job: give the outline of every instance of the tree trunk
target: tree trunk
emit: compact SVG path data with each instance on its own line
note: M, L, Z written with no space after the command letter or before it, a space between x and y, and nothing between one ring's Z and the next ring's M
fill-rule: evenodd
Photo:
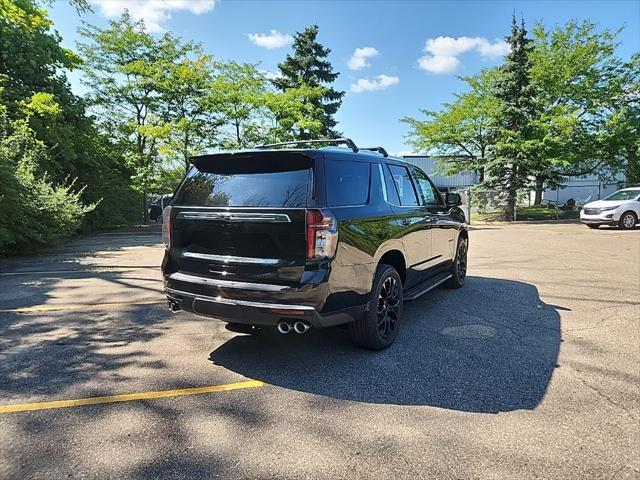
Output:
M145 192L144 191L142 200L143 208L143 222L146 226L149 222L149 218L148 201L147 193Z
M515 221L516 219L517 188L516 182L517 178L517 173L515 167L511 166L510 172L508 176L507 191L507 196L505 208L504 212L505 214L505 219Z
M479 169L478 167L478 177L479 183L483 183L485 179L485 172L484 167L480 167Z
M535 191L534 206L537 207L541 206L542 202L543 189L545 178L544 176L536 176L535 183Z

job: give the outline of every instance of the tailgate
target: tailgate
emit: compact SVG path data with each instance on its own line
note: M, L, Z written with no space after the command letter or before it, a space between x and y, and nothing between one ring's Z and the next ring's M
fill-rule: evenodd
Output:
M189 274L220 280L285 285L292 285L299 281L304 271L306 260L306 208L313 196L313 159L302 153L286 152L253 152L234 155L224 154L198 157L177 193L172 206L172 235L171 256L178 273Z
M179 271L214 278L263 283L292 284L299 280L304 270L306 259L305 226L305 209L266 210L262 209L197 209L185 207L177 207L174 212L172 248L171 253Z

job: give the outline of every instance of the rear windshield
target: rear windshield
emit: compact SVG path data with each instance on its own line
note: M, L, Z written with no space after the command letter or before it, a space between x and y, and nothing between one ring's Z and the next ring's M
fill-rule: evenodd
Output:
M227 155L219 155L197 160L177 194L175 204L184 206L239 207L305 207L309 190L309 184L311 176L312 159L301 156L261 155L239 157Z

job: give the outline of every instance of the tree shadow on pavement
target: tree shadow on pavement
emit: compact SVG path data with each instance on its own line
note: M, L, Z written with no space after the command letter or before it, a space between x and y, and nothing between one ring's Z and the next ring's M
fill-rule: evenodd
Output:
M280 335L267 331L254 335L236 336L211 353L211 361L237 373L281 387L339 399L361 402L406 405L425 405L470 412L492 413L535 408L541 402L549 383L558 358L560 342L560 317L556 310L563 307L546 305L540 300L535 286L521 282L492 278L468 277L465 287L456 291L439 289L414 302L406 304L402 328L394 345L381 353L358 349L350 343L346 329L342 328L311 332L305 335Z
M4 403L28 395L49 395L70 392L76 396L75 388L82 388L82 394L91 394L92 390L104 394L127 378L126 367L162 368L143 345L162 335L169 327L166 321L171 317L164 304L145 304L140 301L163 301L161 281L155 273L160 270L147 259L147 265L130 269L111 271L107 269L121 257L125 263L137 262L140 251L127 249L157 245L159 239L157 234L141 235L124 233L120 234L79 237L63 247L71 252L57 252L28 257L15 257L3 262L0 272L0 398ZM124 302L118 309L110 309L98 304ZM48 307L63 306L61 311L46 311ZM33 312L20 312L13 309L35 308ZM125 348L132 343L136 345L132 348ZM64 304L75 308L65 309ZM84 254L76 253L81 248Z
M133 306L117 310L103 311L87 311L53 312L43 315L1 314L0 320L0 397L5 404L10 399L36 395L53 395L83 387L82 394L89 395L93 393L106 394L121 382L129 379L124 370L128 367L156 370L164 366L142 345L162 335L167 329L166 321L171 316L163 304ZM133 342L140 346L136 348L125 348ZM79 392L75 391L74 396L78 396Z

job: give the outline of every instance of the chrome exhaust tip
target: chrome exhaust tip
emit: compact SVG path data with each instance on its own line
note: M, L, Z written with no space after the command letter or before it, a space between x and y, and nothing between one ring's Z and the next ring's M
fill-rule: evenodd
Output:
M291 324L285 321L280 321L277 325L277 329L279 333L284 334L288 334L294 327L291 326Z
M298 334L303 334L305 333L311 328L310 325L302 321L296 321L293 327L294 331Z
M169 299L168 304L169 310L173 313L175 313L181 310L180 306L179 305L176 301L170 300Z

